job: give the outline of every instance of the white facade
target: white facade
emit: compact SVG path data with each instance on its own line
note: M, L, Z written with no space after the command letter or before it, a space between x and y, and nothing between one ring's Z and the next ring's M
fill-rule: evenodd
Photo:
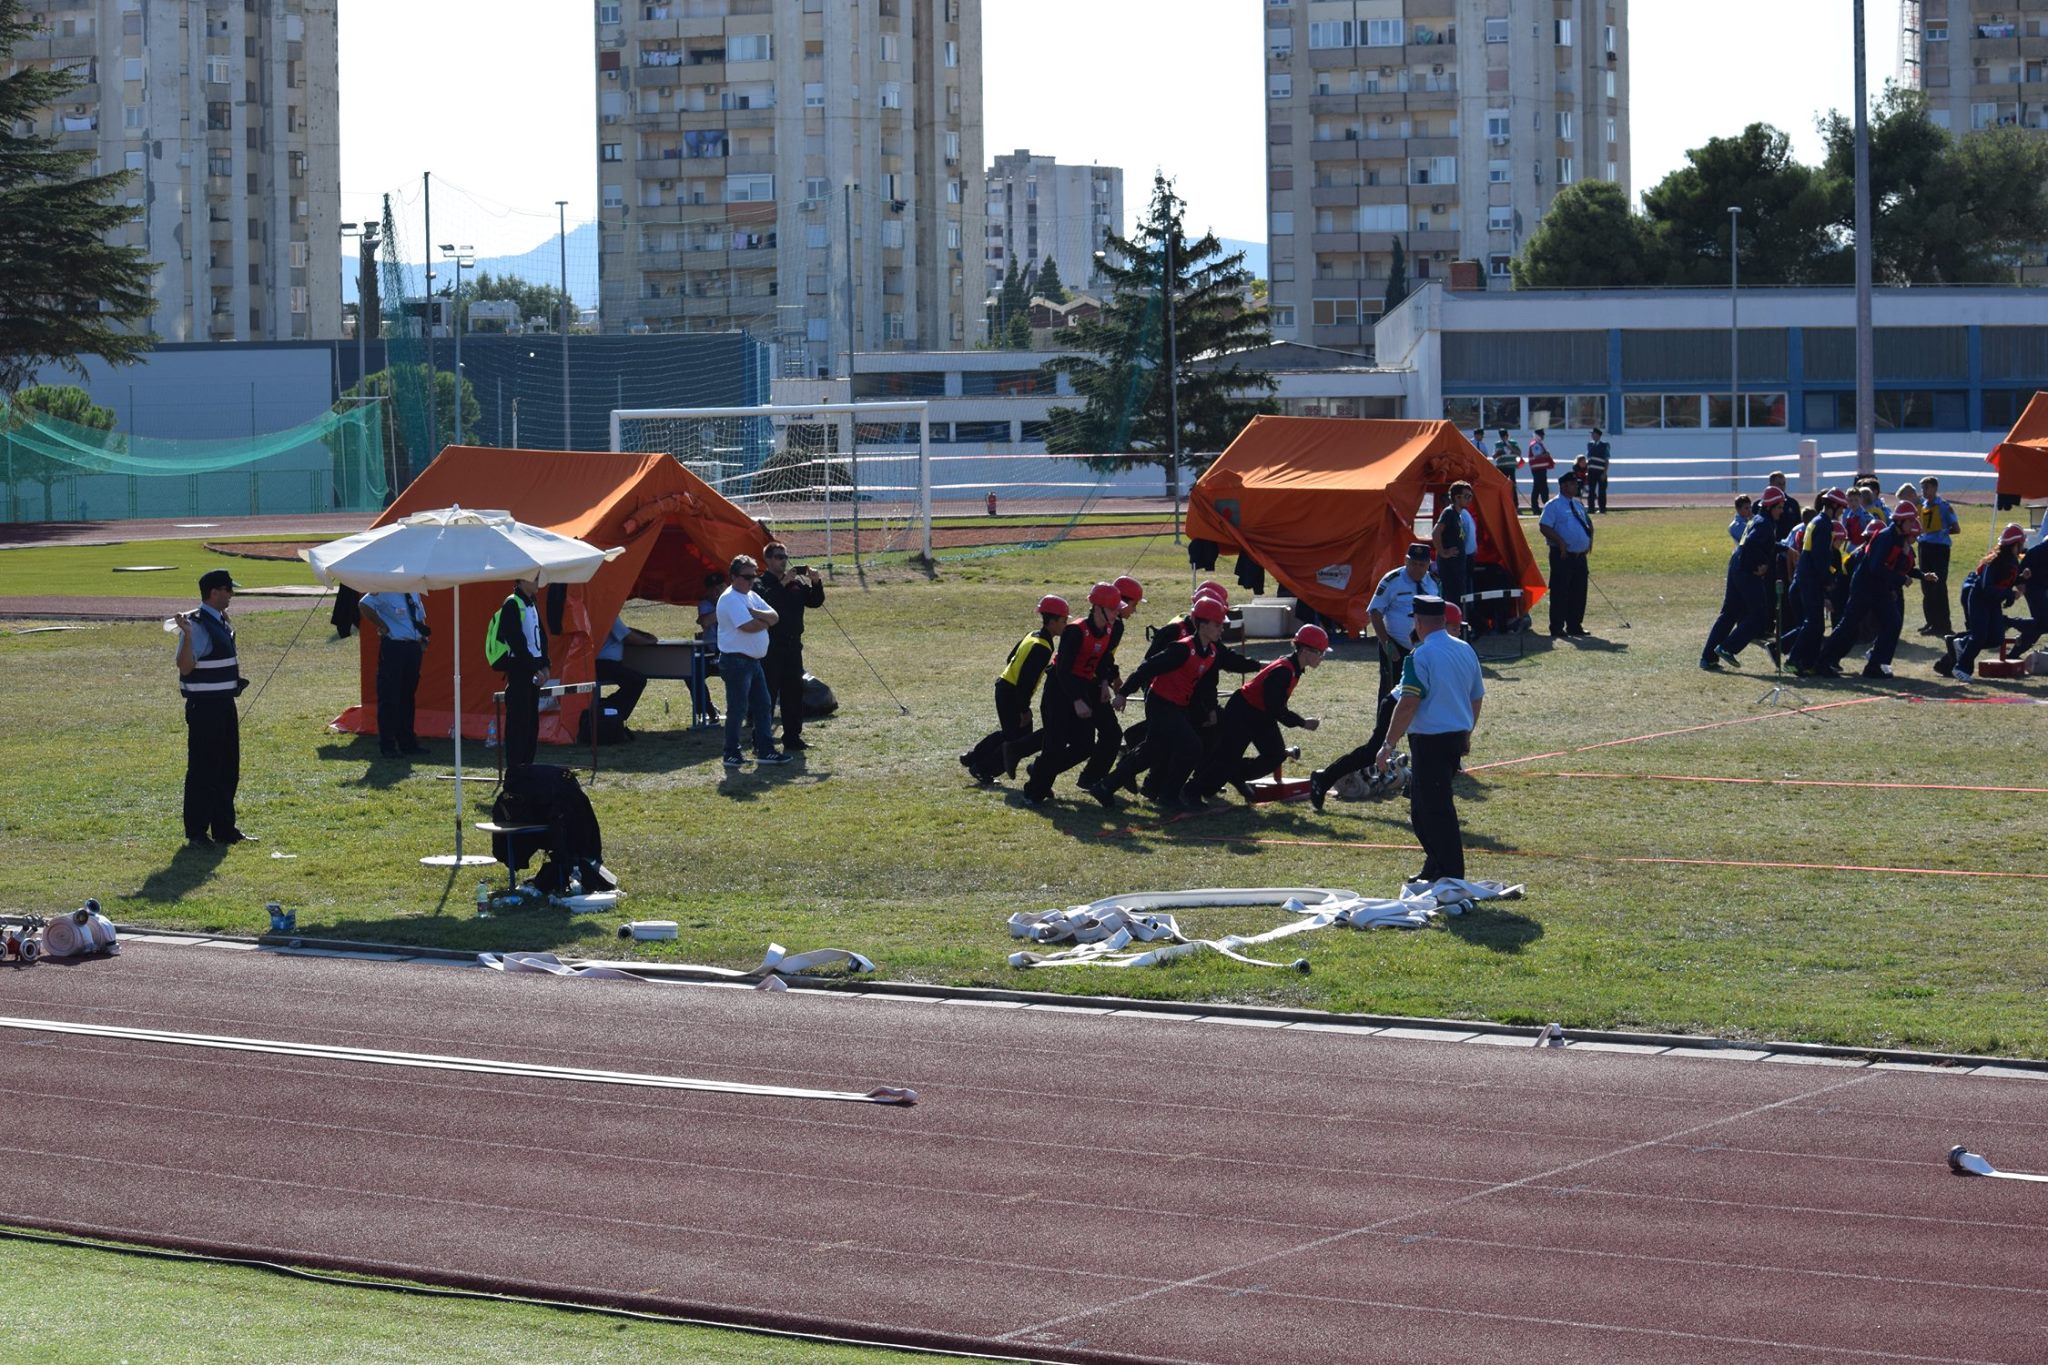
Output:
M1093 255L1104 249L1107 234L1123 232L1123 174L1120 168L1059 163L1055 158L1020 149L995 158L986 175L987 235L985 256L989 291L999 288L1013 258L1021 272L1033 272L1048 258L1054 260L1067 290L1100 293L1102 284Z
M335 0L270 0L261 7L177 0L41 0L30 7L45 32L14 50L16 63L69 67L87 82L35 121L37 133L56 131L67 146L91 149L99 172L135 171L127 193L137 217L124 238L159 264L150 330L164 341L323 339L341 335L338 146L338 72Z
M599 126L601 326L607 332L743 329L777 345L784 376L843 374L851 352L922 346L967 346L982 341L983 315L977 259L984 236L977 170L982 165L980 0L658 0L599 2L595 5Z
M1505 288L1509 261L1531 234L1561 185L1589 179L1615 180L1630 195L1628 0L1270 0L1262 9L1267 115L1269 269L1275 338L1336 347L1367 345L1383 303L1394 239L1402 241L1410 281L1442 277L1453 260L1480 261L1483 274Z

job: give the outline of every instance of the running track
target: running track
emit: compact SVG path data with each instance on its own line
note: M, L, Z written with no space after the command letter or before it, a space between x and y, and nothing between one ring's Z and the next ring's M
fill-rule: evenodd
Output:
M870 1338L1045 1357L1233 1362L2048 1360L2048 1186L1950 1176L1943 1154L1962 1141L2009 1170L2048 1170L2048 1090L2040 1079L1421 1041L1358 1032L844 996L504 976L470 968L309 958L138 942L112 961L0 971L0 1015L854 1091L899 1084L921 1092L915 1108L516 1079L0 1030L10 1064L0 1116L0 1222Z

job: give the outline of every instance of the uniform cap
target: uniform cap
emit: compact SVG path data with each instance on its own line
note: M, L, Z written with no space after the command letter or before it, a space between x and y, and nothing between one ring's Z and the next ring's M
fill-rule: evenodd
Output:
M1305 624L1298 629L1293 637L1294 646L1327 652L1330 646L1330 640L1326 631L1320 626L1313 624Z
M1408 560L1427 560L1431 557L1432 551L1431 546L1425 542L1411 542L1407 549L1406 556Z
M239 591L241 586L234 582L229 571L225 569L216 569L203 574L198 581L199 588L202 595L220 588L226 588Z
M1446 615L1449 605L1442 597L1428 594L1419 594L1411 599L1413 614L1419 617L1440 617Z
M1120 607L1124 599L1115 586L1111 583L1099 582L1090 589L1088 600L1091 606L1114 611Z
M1048 594L1040 599L1037 609L1041 615L1058 615L1064 617L1070 614L1069 604L1062 596Z
M1134 603L1141 601L1144 593L1141 583L1133 577L1126 575L1115 579L1112 586L1116 589L1122 601Z
M1193 621L1223 623L1227 618L1227 612L1223 604L1213 596L1203 596L1196 599L1188 614Z

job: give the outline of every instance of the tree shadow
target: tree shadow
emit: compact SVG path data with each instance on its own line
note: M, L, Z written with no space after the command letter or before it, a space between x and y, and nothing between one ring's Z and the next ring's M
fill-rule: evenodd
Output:
M1461 914L1443 916L1438 922L1451 933L1472 945L1503 954L1516 954L1543 937L1544 930L1539 922L1517 911L1504 908L1514 902L1489 901L1479 903Z
M322 761L363 763L365 768L357 776L343 781L342 785L382 790L391 788L411 777L416 756L386 757L378 750L375 737L358 735L347 742L328 742L317 747L315 756Z
M614 928L603 915L574 915L564 908L543 906L538 908L498 912L485 919L439 913L339 920L299 925L296 936L312 939L331 939L374 945L427 947L481 952L550 951L569 946L594 956L607 955ZM287 942L291 936L267 936L272 943Z
M176 902L210 878L228 851L223 846L199 847L183 844L173 855L168 865L149 873L134 894L136 898L158 903Z

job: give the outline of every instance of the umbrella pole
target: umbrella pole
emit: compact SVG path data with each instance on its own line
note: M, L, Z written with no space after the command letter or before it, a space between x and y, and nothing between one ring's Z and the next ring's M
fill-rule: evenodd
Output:
M454 584L453 589L453 669L454 691L452 700L454 756L454 776L456 795L455 853L451 855L431 855L421 859L422 865L458 868L487 865L497 860L481 855L468 855L463 852L465 814L464 809L462 756L462 696L461 689L460 584Z

